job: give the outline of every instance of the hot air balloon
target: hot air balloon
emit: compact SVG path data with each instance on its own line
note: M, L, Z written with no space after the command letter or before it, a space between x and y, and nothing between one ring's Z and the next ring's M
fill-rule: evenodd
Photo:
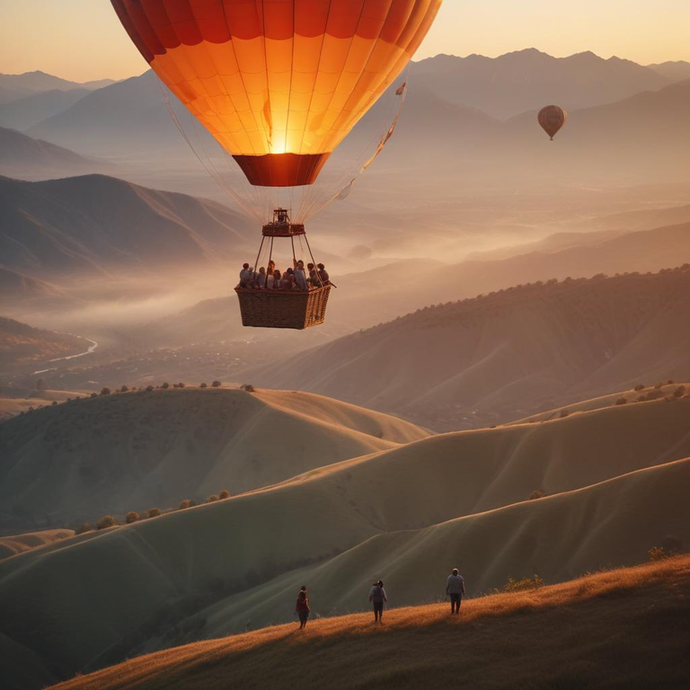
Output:
M401 73L425 37L440 8L442 0L110 0L132 41L157 75L212 136L230 153L252 185L272 188L312 185L335 148ZM251 300L238 289L244 325L302 328L322 322L330 285L315 287L325 293L324 299L311 300L311 292L294 319L278 319L277 314L289 312L281 295L255 290ZM297 238L304 236L304 225L275 221L286 216L285 209L276 209L273 220L263 226L262 249L267 241L271 251L276 237ZM261 304L272 305L260 319Z
M539 112L538 119L540 125L553 141L554 137L567 122L568 116L566 111L560 107L555 105L551 105L544 108Z

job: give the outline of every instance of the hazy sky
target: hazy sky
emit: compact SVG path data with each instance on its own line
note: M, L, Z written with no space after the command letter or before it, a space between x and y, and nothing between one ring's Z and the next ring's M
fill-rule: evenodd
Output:
M558 57L589 49L605 58L614 54L645 64L670 60L690 60L690 0L575 0L559 3L552 0L445 0L437 22L420 52L419 58L443 52L460 55L476 53L492 56L533 46ZM0 0L0 72L11 73L40 70L78 81L102 78L122 78L143 72L146 66L124 32L111 7L109 0Z

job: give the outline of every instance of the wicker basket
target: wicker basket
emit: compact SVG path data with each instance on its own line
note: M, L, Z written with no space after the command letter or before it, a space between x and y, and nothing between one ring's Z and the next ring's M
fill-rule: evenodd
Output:
M327 304L331 286L328 285L307 291L286 291L262 289L250 289L236 288L239 300L243 326L248 327L279 328L296 329L301 330L324 323Z

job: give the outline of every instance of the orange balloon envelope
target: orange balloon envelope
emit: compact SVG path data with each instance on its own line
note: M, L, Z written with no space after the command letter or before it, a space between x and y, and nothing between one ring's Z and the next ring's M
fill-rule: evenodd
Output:
M288 186L312 184L331 153L406 66L425 37L443 0L110 0L134 44L161 79L226 150L231 153L253 185Z
M567 112L558 106L551 105L542 109L539 113L538 118L540 126L546 131L552 141L554 137L566 123L568 118Z

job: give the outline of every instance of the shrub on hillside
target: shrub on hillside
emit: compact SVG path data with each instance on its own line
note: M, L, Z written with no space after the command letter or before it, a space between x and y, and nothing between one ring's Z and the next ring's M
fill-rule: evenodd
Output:
M636 392L638 392L644 389L645 387L645 385L643 384L639 384L635 386L633 390Z
M168 382L164 382L161 386L162 389L168 389L170 385Z
M662 382L658 382L654 387L655 389L659 389L663 387L664 383Z
M56 406L58 404L57 401L52 401L51 406Z
M210 495L207 499L207 503L215 502L219 500L219 496L217 495Z
M542 489L538 489L531 492L528 497L528 500L536 500L544 497L547 494Z
M218 380L214 380L212 383L212 387L217 388L221 386L222 385L220 381Z
M183 383L178 383L177 386L179 388L184 388L185 386L185 384Z
M179 505L179 509L183 510L188 508L191 507L191 502L189 499L185 499L181 501Z
M514 580L511 576L503 589L504 592L516 592L527 591L537 589L545 585L545 583L542 578L535 574L532 578L524 578L520 580Z
M131 511L127 513L125 520L126 523L129 524L140 520L140 516L141 517L139 513L135 511Z
M220 500L224 500L230 498L230 493L227 489L223 489L219 494L219 498Z
M206 383L204 382L203 382L200 384L200 388L204 389L208 387Z
M627 404L627 400L625 397L621 397L616 400L616 405L623 405Z
M128 386L124 385L123 384L120 388L120 392L128 392L129 390Z
M88 522L84 522L79 525L75 528L75 535L79 535L93 530L93 527Z
M664 560L675 555L669 552L661 546L655 546L650 549L648 553L648 558L650 562L658 562Z
M154 389L154 387L152 385L148 385L145 390L148 392L152 392Z
M98 394L94 392L90 394L91 399L92 398L94 398L98 397Z
M147 510L146 513L147 517L150 518L156 517L161 515L161 511L160 508L155 507L157 508L152 508Z
M559 417L562 419L567 417L570 415L570 411L566 409L562 409L559 415Z
M255 387L251 384L243 384L240 388L240 389L250 393L255 392Z
M106 387L103 387L100 393L102 396L111 394L111 392L110 388Z
M98 520L96 524L96 529L99 530L111 527L117 525L116 519L111 515L105 515Z
M684 385L681 385L674 391L673 396L676 398L682 398L686 391L686 387Z

